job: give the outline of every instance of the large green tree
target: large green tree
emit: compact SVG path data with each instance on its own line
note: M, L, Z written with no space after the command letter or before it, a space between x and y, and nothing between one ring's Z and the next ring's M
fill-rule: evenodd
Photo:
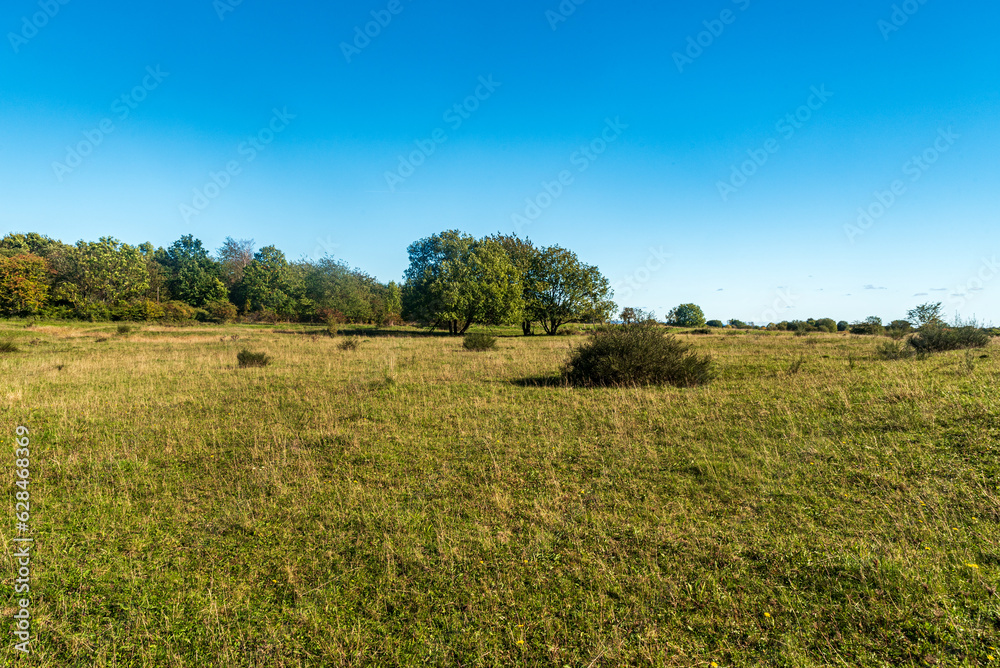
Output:
M456 230L449 230L412 243L408 248L410 264L406 271L403 298L404 317L434 325L446 325L451 334L463 334L473 323L498 324L519 321L524 308L520 274L501 244L490 238L479 240Z
M508 257L521 276L522 296L525 306L521 323L522 333L526 336L532 335L534 322L538 317L537 309L532 308L532 296L537 292L536 287L541 265L538 261L540 252L529 239L522 239L516 235L509 235L498 233L491 238L502 246Z
M200 307L208 303L228 300L228 292L221 278L220 267L211 257L200 241L191 235L184 235L167 249L157 252L156 258L168 271L167 285L173 297L192 306Z
M705 316L702 310L698 305L691 303L679 305L670 311L666 320L667 324L682 327L703 327L706 325Z
M79 241L66 258L66 265L61 273L56 291L57 298L72 305L81 315L94 317L107 312L106 307L120 306L134 302L144 297L148 291L149 281L145 258L138 248L109 237L103 237L97 242Z
M567 323L591 320L606 321L615 312L616 306L612 299L613 293L608 281L596 266L588 265L580 261L575 253L559 246L552 246L540 250L533 258L529 274L529 287L525 292L526 306L530 319L540 321L545 332L554 336L560 326Z

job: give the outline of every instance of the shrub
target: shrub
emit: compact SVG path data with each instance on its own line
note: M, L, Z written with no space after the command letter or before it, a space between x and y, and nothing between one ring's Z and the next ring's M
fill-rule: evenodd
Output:
M236 306L228 301L216 301L205 304L204 309L208 314L208 319L213 322L220 323L231 323L236 321L238 313Z
M240 368L253 367L264 367L271 363L271 358L264 353L252 352L246 349L242 349L237 356L238 365Z
M897 360L906 359L912 357L915 351L911 349L908 345L898 340L892 341L885 341L876 348L876 357L883 360Z
M854 323L850 328L850 333L858 335L880 335L884 334L885 330L880 318L876 316L871 316L865 320Z
M352 351L358 349L360 345L360 341L358 337L354 336L350 336L341 341L338 345L338 349L346 351Z
M482 351L496 349L497 338L487 333L478 332L466 334L463 339L463 345L465 349L475 351Z
M117 328L117 333L122 336L127 336L131 334L133 330L133 326L126 324L120 324Z
M710 328L720 328L725 327L725 324L719 320L714 319L706 322L706 326Z
M714 376L713 363L707 355L703 357L690 352L690 347L662 330L648 325L635 325L620 327L605 326L597 329L589 341L574 351L564 370L564 377L571 383L586 386L654 385L669 384L681 387L691 387L709 382Z
M697 329L691 330L687 333L697 335L708 335L713 334L711 330L707 328L701 328Z
M162 304L163 316L164 320L175 322L188 321L193 320L195 316L195 309L186 303L178 301L171 301Z
M14 353L19 352L19 348L11 340L4 340L0 342L0 353Z
M848 330L850 326L847 321L840 321L836 323L836 330L839 332L843 332Z
M909 344L919 353L926 353L985 347L989 344L990 336L985 330L971 326L966 326L955 328L949 328L937 326L925 326L921 331L909 339Z
M572 336L580 334L580 330L575 327L569 326L562 326L557 331L558 335L568 336Z

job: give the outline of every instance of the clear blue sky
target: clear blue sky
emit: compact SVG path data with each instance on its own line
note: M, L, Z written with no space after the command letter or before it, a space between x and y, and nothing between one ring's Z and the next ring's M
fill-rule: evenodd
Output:
M476 235L519 230L538 244L563 244L600 268L618 288L618 303L664 311L681 302L698 302L710 318L758 321L826 316L851 320L874 314L893 320L921 301L943 301L947 311L1000 323L1000 226L1000 41L996 36L1000 6L979 0L911 0L894 15L893 1L810 3L717 0L679 3L626 0L469 2L420 0L274 3L261 0L179 0L169 3L66 0L8 0L0 12L0 231L38 231L68 242L110 235L131 243L165 245L190 232L215 249L227 235L279 246L291 259L329 252L385 280L401 278L408 242L454 227ZM414 153L419 166L400 168L400 157ZM859 208L879 214L858 224Z

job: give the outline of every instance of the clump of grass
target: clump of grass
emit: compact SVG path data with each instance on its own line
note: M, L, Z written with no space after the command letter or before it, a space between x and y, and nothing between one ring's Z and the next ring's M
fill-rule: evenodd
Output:
M794 375L799 373L805 361L805 355L800 355L797 359L792 361L787 370L789 375Z
M695 329L690 331L689 333L695 335L708 335L712 334L712 330L705 328Z
M2 340L0 343L0 353L14 353L19 352L20 349L10 340Z
M342 340L338 345L338 349L345 351L353 351L358 349L360 345L360 341L358 337L354 336L350 336Z
M134 328L128 324L119 324L117 328L117 334L123 336L127 336L132 333Z
M496 337L486 333L481 332L467 333L463 338L463 347L468 350L475 351L482 351L495 349L497 341Z
M964 326L955 328L937 327L927 327L909 339L909 345L921 353L941 352L973 348L981 348L989 345L990 337L988 332L980 328L972 326Z
M586 386L674 385L680 387L692 387L710 382L715 375L711 358L690 352L690 347L659 329L645 324L606 326L598 329L589 341L574 351L564 370L564 376L570 383Z
M578 328L570 326L563 326L557 330L557 335L570 336L578 335L580 332Z
M264 367L270 364L271 358L264 353L260 352L252 352L246 349L242 349L237 356L238 365L240 368L255 367Z

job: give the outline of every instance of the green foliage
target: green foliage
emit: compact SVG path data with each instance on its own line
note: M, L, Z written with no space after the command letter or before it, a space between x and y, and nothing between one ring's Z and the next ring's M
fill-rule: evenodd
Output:
M97 242L79 242L68 250L59 274L54 297L71 305L81 318L92 320L107 320L111 314L110 307L124 305L143 299L148 292L149 280L145 257L139 249L109 237L103 237Z
M404 317L428 324L447 324L450 334L463 334L474 323L495 325L513 322L521 318L524 303L520 275L501 244L489 238L478 241L456 230L450 230L412 243L408 248L410 264L405 274L406 281L402 296Z
M738 319L730 319L728 322L728 327L736 329L750 329L752 326Z
M876 347L875 355L878 359L887 360L898 360L907 359L913 357L915 353L914 349L904 342L896 340L891 341L884 341Z
M815 321L815 329L828 333L834 333L838 331L838 325L832 318L822 318Z
M14 353L19 352L20 349L16 346L14 342L10 340L0 340L0 353Z
M126 324L119 324L117 328L117 334L121 336L126 336L130 335L133 331L133 326Z
M230 323L235 321L238 316L238 311L236 306L227 300L223 301L216 301L205 303L204 310L208 313L208 318L211 322L220 323Z
M666 334L662 329L646 324L616 326L609 325L599 328L587 342L574 351L564 370L564 376L569 383L588 386L674 385L680 387L691 387L709 382L713 376L713 365L710 358L690 352L689 346L680 342L676 337Z
M950 328L938 325L925 325L918 333L910 337L909 344L919 353L928 353L986 347L990 341L990 334L979 327L969 326Z
M667 324L679 327L704 327L706 323L704 314L701 308L695 304L690 303L679 305L670 311L666 319Z
M463 347L468 350L475 351L482 351L496 349L497 340L495 336L482 332L471 332L465 334L463 338Z
M162 319L173 322L189 321L194 319L196 314L194 307L180 301L171 301L161 305L163 313Z
M839 332L845 332L850 328L850 324L846 321L839 321L836 325L836 330Z
M237 354L237 360L239 368L256 367L264 367L270 364L271 358L264 353L260 352L252 352L244 348Z
M863 321L858 321L851 325L850 332L856 335L881 335L885 333L885 329L880 318L876 316L871 316Z
M40 312L48 302L50 269L47 262L44 258L31 254L20 254L12 256L0 256L0 313L11 315L26 315Z
M573 252L558 246L543 249L535 256L525 292L528 311L532 320L540 321L544 331L550 335L555 335L561 325L571 322L578 322L588 319L607 320L616 306L611 300L612 292L609 282L595 266L583 264Z
M911 323L915 323L918 329L927 326L943 326L943 307L941 301L936 303L927 303L919 305L907 312L907 318Z
M723 328L726 326L722 321L715 319L706 321L706 326L712 328Z

